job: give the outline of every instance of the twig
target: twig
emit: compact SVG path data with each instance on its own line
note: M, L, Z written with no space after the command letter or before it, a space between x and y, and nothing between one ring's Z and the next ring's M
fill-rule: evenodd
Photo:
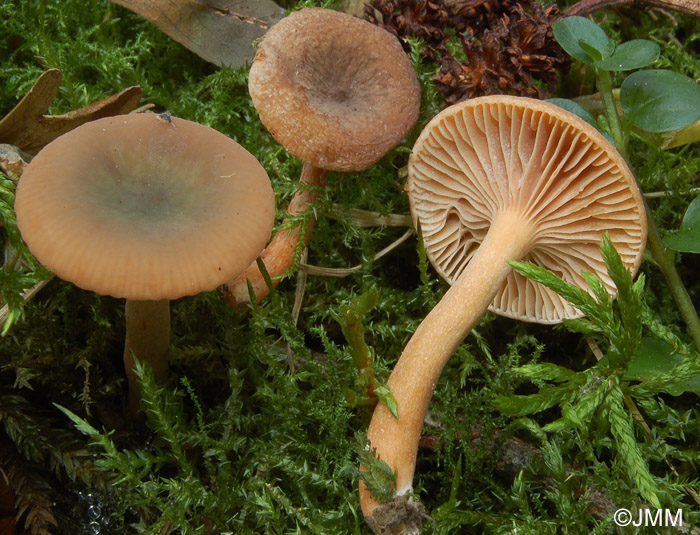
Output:
M643 196L648 199L661 198L674 195L674 194L683 195L691 194L700 193L700 187L695 187L697 188L692 188L688 190L680 192L676 192L665 190L667 191L660 191L644 193Z
M299 271L302 271L312 275L333 277L338 278L343 278L362 269L364 264L360 264L347 268L330 268L312 265L304 263L298 263ZM377 260L386 255L405 241L413 234L413 229L409 229L400 237L375 255L373 259Z
M292 314L294 325L297 325L300 314L306 286L307 277L307 273L301 270L297 274L296 281L295 298L292 310ZM301 254L299 261L301 263L305 263L308 257L308 247L305 247Z
M627 7L640 8L645 6L671 10L693 16L700 17L700 3L696 0L581 0L570 7L565 11L566 16L578 15L582 16L587 15L604 8Z
M337 220L343 218L347 218L355 225L359 227L369 227L376 226L397 227L412 226L412 221L411 216L400 214L391 214L383 215L377 212L370 211L354 208L346 209L336 204L333 205L334 211L327 214L327 217Z
M53 277L53 275L48 279L40 281L30 288L22 292L22 297L25 303L32 299ZM10 310L9 305L6 304L0 308L0 326L4 326L10 315Z

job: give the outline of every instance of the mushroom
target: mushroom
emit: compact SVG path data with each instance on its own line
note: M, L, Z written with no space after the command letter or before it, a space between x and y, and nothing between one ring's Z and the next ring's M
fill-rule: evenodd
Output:
M28 165L17 188L15 207L20 234L39 261L60 277L84 289L126 300L126 341L124 354L131 410L137 412L140 394L133 369L133 354L150 364L157 380L162 381L167 374L167 352L170 336L169 300L212 290L241 271L258 256L270 236L274 220L274 194L267 174L255 158L235 141L204 125L164 115L134 114L96 120L74 129L47 145Z
M414 224L421 227L428 257L439 274L452 286L416 329L387 381L398 407L398 420L382 402L376 407L367 433L371 449L397 473L396 502L380 506L361 481L360 491L363 513L374 528L392 530L381 525L388 509L400 502L406 509L399 515L403 520L421 517L405 494L411 489L418 443L427 407L444 365L488 307L492 312L525 321L551 324L583 315L555 292L513 271L508 260L527 260L551 270L567 281L587 289L581 270L587 270L600 278L613 296L616 292L598 248L604 232L608 232L626 267L635 274L640 264L646 241L646 220L642 198L632 173L618 153L595 128L574 115L548 103L523 97L491 96L464 101L446 109L433 118L420 135L410 156L407 187Z
M302 186L289 205L288 213L292 218L306 211L318 197L320 188L326 184L328 171L360 171L372 166L409 133L417 120L420 104L420 86L410 61L397 38L385 30L348 14L320 8L305 8L291 14L272 27L262 39L250 70L249 91L262 122L284 148L304 163L300 181ZM274 283L292 264L302 233L301 225L278 232L261 257ZM249 302L248 280L258 300L266 296L268 290L257 265L253 264L223 289L226 298L235 309ZM314 222L310 220L304 242L308 243Z

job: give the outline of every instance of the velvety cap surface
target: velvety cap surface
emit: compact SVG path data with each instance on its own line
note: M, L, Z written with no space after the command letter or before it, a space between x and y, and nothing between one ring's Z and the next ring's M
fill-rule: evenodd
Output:
M249 88L252 99L263 123L286 150L303 161L323 169L339 171L359 171L374 164L409 133L417 120L420 104L420 87L410 61L396 37L385 30L347 14L321 8L307 8L292 13L270 29L261 42L250 71Z
M551 270L564 279L583 288L589 288L580 271L591 272L603 280L612 295L616 293L599 250L602 235L608 232L624 263L635 274L640 264L646 241L646 219L642 198L632 174L618 152L595 128L574 115L546 102L522 97L491 96L469 100L446 109L430 122L417 141L410 159L408 188L414 222L420 223L428 256L438 272L451 284L458 278L485 237L493 219L499 212L508 211L518 214L536 228L534 244L524 259ZM539 323L555 323L567 318L580 317L581 313L553 291L512 271L489 308L498 314Z
M140 300L172 299L216 288L246 268L260 253L270 236L274 219L274 195L266 172L254 157L233 140L206 126L176 118L169 121L154 114L134 114L101 119L84 125L60 137L48 145L33 159L20 180L15 203L18 225L23 238L39 261L62 278L80 287L103 294Z

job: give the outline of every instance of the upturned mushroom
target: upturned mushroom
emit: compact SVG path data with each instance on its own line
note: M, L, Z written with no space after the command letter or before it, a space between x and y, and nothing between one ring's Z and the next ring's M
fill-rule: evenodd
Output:
M85 124L51 142L31 161L18 185L15 205L18 227L32 254L56 275L84 289L126 300L126 340L124 354L131 410L137 412L140 395L133 369L133 354L150 364L159 382L167 376L170 333L169 300L212 290L244 269L258 256L270 236L274 220L274 194L267 174L255 158L240 145L216 130L190 121L152 114L135 114L102 119Z
M646 222L643 202L634 177L619 154L594 127L570 113L548 103L523 97L493 96L468 100L445 109L424 128L410 156L407 187L414 224L421 227L427 253L437 272L451 284L437 306L424 318L405 348L387 382L398 406L398 420L382 402L376 407L367 433L372 450L397 473L396 502L380 505L360 482L360 494L363 513L374 530L383 533L402 532L388 525L396 521L406 533L415 533L407 525L421 519L412 501L403 498L412 486L418 442L427 408L444 365L487 308L495 313L526 321L553 324L582 314L552 290L513 272L508 260L528 260L553 271L567 281L588 288L580 272L585 269L599 277L613 296L616 292L599 251L600 240L607 231L628 269L635 274L640 264L646 241Z
M341 12L318 8L305 8L291 14L270 29L260 43L250 71L249 91L262 122L285 149L304 163L300 180L301 188L289 204L288 213L291 218L306 211L318 197L320 188L326 184L328 171L352 172L364 170L377 162L409 133L417 120L420 104L420 87L410 61L397 38L392 34L368 22ZM311 219L304 237L300 225L278 232L260 257L274 282L291 266L300 239L308 242L314 224ZM248 281L252 286L257 300L267 295L268 289L257 266L253 264L242 274L227 284L222 293L235 309L249 302Z

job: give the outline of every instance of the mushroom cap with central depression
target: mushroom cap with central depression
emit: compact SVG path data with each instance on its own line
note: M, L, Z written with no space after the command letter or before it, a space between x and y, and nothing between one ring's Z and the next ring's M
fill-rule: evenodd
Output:
M486 236L492 221L502 213L514 214L534 229L532 244L523 259L550 270L565 280L583 288L588 287L580 271L585 270L599 277L613 296L616 292L600 252L601 237L607 232L626 266L634 275L640 264L646 241L646 221L643 201L634 177L618 152L595 128L576 116L552 104L523 97L491 96L469 100L446 109L429 123L417 141L410 159L408 188L414 223L420 224L428 257L440 275L451 284L460 276ZM507 277L489 307L495 313L527 321L550 323L582 316L581 312L552 290L513 271Z
M102 294L136 300L173 299L214 289L245 269L260 253L270 236L274 220L274 195L266 172L254 157L236 142L213 129L190 121L147 114L135 114L101 119L84 125L60 137L44 148L31 162L18 185L15 204L18 227L29 248L41 263L61 277L83 288Z
M263 123L276 139L290 154L314 166L331 171L360 171L373 165L408 134L416 123L420 105L420 86L410 61L397 38L389 32L370 23L347 14L320 8L306 8L292 13L272 27L262 39L250 70L249 83L250 95Z

